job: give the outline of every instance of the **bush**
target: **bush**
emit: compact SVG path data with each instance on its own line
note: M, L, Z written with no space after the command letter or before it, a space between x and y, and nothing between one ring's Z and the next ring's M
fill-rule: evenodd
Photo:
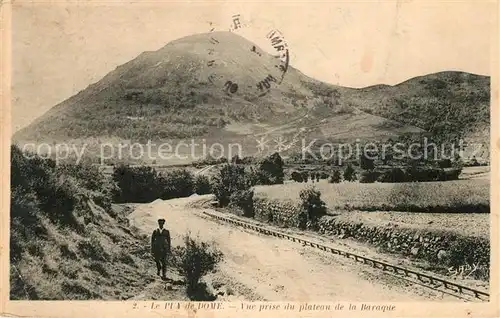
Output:
M372 170L366 170L361 173L359 181L361 183L374 183L378 179L381 174L382 173Z
M195 182L193 174L183 168L178 170L170 171L161 175L158 175L157 179L154 181L155 185L160 193L160 199L168 199L182 197L187 197L193 194L195 190Z
M195 183L193 175L189 171L182 169L168 172L160 175L154 168L146 166L132 167L121 165L116 167L113 173L113 179L116 184L118 189L114 194L114 201L118 203L133 202L142 203L151 202L159 198L164 199L169 199L179 197L186 197L192 195L195 189Z
M44 159L31 153L29 158L14 144L11 148L11 187L12 191L11 218L20 220L20 224L28 225L32 223L36 223L38 219L37 213L41 212L51 220L61 225L68 225L76 228L78 224L73 211L81 201L81 195L89 196L102 190L102 184L98 182L92 183L91 179L95 177L95 171L88 177L86 173L93 170L89 166L79 165L70 169L66 166L56 166L55 161L50 159ZM88 185L95 188L87 189Z
M195 186L195 193L199 195L209 194L212 191L209 178L207 176L201 175L197 175L194 182L195 183L194 188Z
M314 227L320 217L326 215L327 210L325 202L321 200L321 193L317 190L313 188L308 188L301 191L299 195L301 201L300 206L300 212L308 214L307 215L308 222L312 222L311 223Z
M339 170L334 170L328 181L330 183L340 183L342 180L342 176Z
M447 169L443 169L440 171L439 180L440 181L445 181L458 180L460 175L462 171L462 168L451 168Z
M351 182L356 180L356 173L354 169L351 164L348 164L344 171L344 176L343 174L344 180Z
M250 186L254 186L258 184L260 180L260 176L255 167L249 166L247 170L245 170L245 177L250 185Z
M230 195L230 205L235 206L239 208L243 211L243 215L246 217L254 217L254 209L253 202L254 192L251 188L246 190L240 190L236 191Z
M284 178L284 174L283 167L284 163L281 157L278 153L275 153L262 160L259 164L258 168L258 172L260 177L259 183L265 185L279 184L283 184Z
M309 178L309 174L305 171L301 172L302 179L304 183L307 183Z
M90 238L92 239L87 239L78 243L78 250L84 258L90 259L94 261L105 261L109 259L109 255L99 241L94 237Z
M316 178L316 173L314 172L310 172L309 175L310 180L314 183Z
M451 159L443 159L438 161L438 166L441 168L450 168L452 167L452 163Z
M291 179L296 182L302 182L303 180L301 173L296 171L293 171L291 174Z
M232 162L230 163L236 164L240 164L242 163L242 159L237 155L236 155L232 157L230 161Z
M410 180L411 179L408 174L403 171L402 169L398 168L392 168L394 169L387 170L382 173L378 178L378 182L389 183L406 182Z
M187 285L187 293L189 297L194 297L199 290L199 282L202 277L215 269L217 265L223 258L223 254L213 245L193 239L188 232L184 237L184 246L180 246L176 247L172 250L173 262L180 275L182 275Z
M231 195L236 192L239 191L249 190L251 186L251 182L248 177L245 173L244 167L232 164L225 164L214 177L212 181L212 189L215 196L219 203L219 206L224 207L228 205L231 201Z
M228 163L228 162L227 158L223 157L216 159L211 156L207 156L207 157L194 162L193 165L195 167L200 167L212 165L223 164Z
M298 213L297 218L297 225L299 229L304 230L307 228L308 222L308 215L307 211L303 210L302 210Z
M375 168L374 161L372 158L375 156L372 154L362 154L360 158L359 165L363 170L371 170Z
M112 177L114 181L117 185L119 190L114 193L114 201L118 203L133 202L142 203L151 202L161 196L161 190L158 186L158 175L155 169L146 166L138 167L131 167L124 165L120 165L114 169Z

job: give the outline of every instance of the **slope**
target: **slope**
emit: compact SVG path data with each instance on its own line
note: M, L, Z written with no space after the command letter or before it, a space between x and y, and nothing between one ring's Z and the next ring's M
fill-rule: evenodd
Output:
M138 142L203 138L210 142L239 143L245 145L255 141L256 136L284 136L292 141L299 138L344 141L352 141L356 139L382 139L427 131L443 140L472 137L484 143L489 137L489 77L459 72L443 72L414 78L395 86L379 85L358 89L336 86L318 81L307 76L290 66L280 83L279 57L269 54L242 37L230 32L215 32L188 36L171 42L155 52L145 52L129 62L118 67L96 83L54 107L27 127L13 135L14 142L63 142L92 139L99 143L110 140ZM268 94L262 95L257 85L270 77Z

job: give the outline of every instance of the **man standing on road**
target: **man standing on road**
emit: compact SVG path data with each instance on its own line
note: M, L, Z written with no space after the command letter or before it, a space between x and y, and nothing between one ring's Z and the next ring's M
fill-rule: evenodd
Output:
M152 234L151 241L151 252L155 260L157 268L157 275L159 276L161 271L163 280L166 278L166 272L167 256L170 252L171 243L170 234L168 230L164 228L165 219L159 219L158 222L159 228L155 229Z

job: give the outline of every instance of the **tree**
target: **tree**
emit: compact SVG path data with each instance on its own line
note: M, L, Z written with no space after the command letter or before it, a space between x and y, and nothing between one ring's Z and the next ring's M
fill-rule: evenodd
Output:
M212 181L212 190L219 203L220 206L223 207L227 206L230 202L231 195L238 191L245 191L251 189L251 183L248 177L246 176L245 171L243 166L239 166L232 164L225 164L214 177Z
M356 173L354 169L351 164L348 164L344 171L344 180L351 182L356 180Z
M300 174L302 175L302 179L304 183L307 183L309 178L309 174L305 171L304 171Z
M330 177L328 181L330 183L340 183L342 179L342 178L341 174L339 170L334 170L332 175Z
M277 152L263 159L259 164L258 172L260 177L260 183L265 185L276 184L283 184L284 180L283 161L280 155Z
M211 193L211 188L210 181L208 177L204 175L199 175L195 177L195 193L199 195L202 195Z
M300 209L301 212L307 214L308 223L314 228L317 224L318 220L323 216L326 215L327 210L325 202L321 198L321 192L313 188L308 188L301 191L299 195L301 200Z
M231 163L236 164L240 164L242 163L242 159L237 155L233 156L231 159Z
M297 171L293 171L291 174L291 179L296 182L302 182L303 180L302 175L301 173Z
M372 154L364 153L363 153L360 158L360 167L364 170L373 170L375 166Z

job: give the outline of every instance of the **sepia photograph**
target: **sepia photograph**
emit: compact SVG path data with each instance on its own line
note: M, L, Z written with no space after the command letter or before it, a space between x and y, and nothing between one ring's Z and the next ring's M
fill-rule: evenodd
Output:
M496 73L498 3L494 1L264 2L52 2L21 1L9 4L9 55L9 69L8 102L2 105L2 120L8 120L4 144L6 201L2 221L8 237L4 297L10 301L127 301L131 310L147 301L151 309L180 308L185 302L196 303L196 310L217 309L239 301L238 308L272 315L272 310L284 310L296 315L348 311L389 314L399 303L490 304L498 298L489 282L494 278L494 222L492 204L492 94Z

